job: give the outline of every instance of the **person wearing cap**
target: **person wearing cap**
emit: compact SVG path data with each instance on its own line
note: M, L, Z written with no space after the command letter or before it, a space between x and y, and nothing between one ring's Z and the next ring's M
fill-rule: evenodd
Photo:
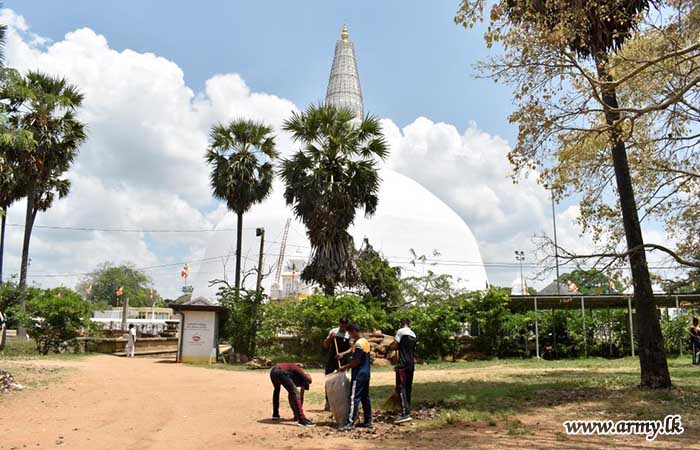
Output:
M352 351L352 360L348 363L343 365L338 369L341 371L351 369L351 383L350 406L349 418L348 423L339 428L340 431L349 431L353 429L358 415L358 408L361 402L363 411L364 419L363 423L357 426L364 428L372 428L372 423L371 406L369 390L370 384L370 344L366 338L361 337L359 327L354 324L350 324L347 328L352 338L355 342L351 350L345 353ZM339 359L343 358L345 354L341 353L336 357Z
M391 350L397 350L398 354L398 360L395 369L396 375L395 380L396 392L398 393L401 403L401 415L393 422L397 424L412 420L410 413L410 406L414 371L415 367L414 352L417 340L416 335L410 327L411 322L408 318L401 321L401 327L398 331L391 346Z
M316 426L313 422L306 417L303 407L304 391L309 390L312 380L311 376L302 369L298 364L292 363L279 363L271 368L270 377L274 388L273 395L273 409L272 420L280 420L279 407L279 400L280 392L282 385L287 391L290 405L299 426L308 427ZM301 390L301 395L297 391L298 386Z
M346 357L339 359L336 358L337 354L347 352L351 346L351 338L347 328L349 321L347 317L340 317L338 327L332 328L323 342L323 346L328 352L325 368L325 374L327 375L332 373L338 369L340 365L347 363L348 358ZM326 401L324 410L330 411L330 406L328 402L327 392L326 395Z

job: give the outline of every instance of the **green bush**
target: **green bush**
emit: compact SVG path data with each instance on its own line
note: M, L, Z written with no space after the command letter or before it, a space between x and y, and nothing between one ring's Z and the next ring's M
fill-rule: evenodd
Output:
M240 290L238 294L234 288L222 287L218 293L220 305L226 308L226 313L222 319L222 325L220 329L220 337L231 344L234 352L250 356L255 356L257 351L258 331L261 325L262 310L261 306L265 297L253 291Z
M16 305L14 309L16 316L26 328L29 335L36 342L37 350L44 355L51 351L58 353L62 352L70 345L70 341L79 336L83 329L92 328L90 304L72 290L65 288L32 291L32 296L25 302L25 311L21 311Z
M671 317L668 313L662 314L661 319L661 327L664 340L665 350L667 354L677 354L681 351L689 353L689 329L692 323L693 313L691 310L680 314L675 317Z
M18 321L14 313L16 305L19 305L21 292L18 286L17 279L14 277L0 284L0 309L6 316L6 328L16 328L18 324ZM40 289L33 287L26 287L26 294L27 298L30 298L38 293Z
M362 297L350 294L342 294L334 296L327 296L319 294L315 294L300 300L291 300L272 302L264 306L262 320L259 334L260 342L267 352L278 354L281 350L279 346L278 335L294 336L298 339L297 347L304 353L300 356L320 355L322 351L322 343L330 329L337 326L339 317L346 316L363 330L373 330L381 327L384 313L367 304Z

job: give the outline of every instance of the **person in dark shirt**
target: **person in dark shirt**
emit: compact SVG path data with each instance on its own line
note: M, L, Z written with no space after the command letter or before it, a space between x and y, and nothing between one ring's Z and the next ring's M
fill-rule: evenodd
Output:
M342 365L347 363L349 358L345 357L338 360L336 357L338 353L345 353L351 348L351 338L347 328L349 321L347 317L340 317L338 326L330 330L326 338L323 342L324 349L328 350L327 359L325 367L325 374L327 375L332 373ZM326 393L326 399L325 410L330 412L330 406L328 403L328 398Z
M401 322L401 328L398 330L390 349L398 351L398 360L395 369L396 376L395 379L396 392L398 393L401 403L401 415L393 422L398 424L412 420L410 413L410 408L412 388L415 365L414 356L414 352L417 340L415 333L410 329L410 320L404 318Z
M0 351L4 349L6 340L6 327L5 318L2 312L0 312Z
M700 328L698 318L694 316L693 320L693 324L689 329L692 358L692 364L695 365L700 364L700 360L698 357L698 352L700 352Z
M360 336L358 326L354 324L350 324L347 328L352 338L355 342L353 348L346 353L352 352L352 360L348 363L341 366L339 370L343 371L351 369L351 386L349 419L347 424L339 428L340 431L349 431L353 429L358 415L358 408L361 402L363 411L364 419L363 423L357 426L364 428L371 428L372 424L371 405L369 393L370 379L370 345L367 339ZM346 354L340 353L336 357L342 359Z
M279 409L279 400L280 392L282 385L287 390L289 402L295 418L298 422L299 426L314 426L314 423L305 416L303 405L304 391L308 390L312 381L311 376L302 369L298 364L290 363L278 363L270 370L270 377L274 388L273 395L273 420L280 420ZM301 388L301 395L298 394L297 387Z

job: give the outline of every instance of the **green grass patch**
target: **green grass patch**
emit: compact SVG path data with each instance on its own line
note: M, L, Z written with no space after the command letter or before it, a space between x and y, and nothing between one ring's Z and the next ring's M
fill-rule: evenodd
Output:
M86 355L79 353L50 353L46 355L42 355L37 351L35 342L31 339L23 339L11 338L6 341L5 348L0 353L0 361L5 360L53 359L76 359Z

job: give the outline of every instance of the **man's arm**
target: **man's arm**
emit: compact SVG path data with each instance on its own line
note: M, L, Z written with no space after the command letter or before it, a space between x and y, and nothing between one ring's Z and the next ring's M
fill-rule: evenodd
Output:
M345 371L359 366L361 362L359 358L356 358L344 365L339 368L340 371Z
M324 349L329 349L332 341L335 338L336 334L334 331L331 331L327 337L323 342L323 345Z
M352 353L352 348L344 352L339 353L336 355L336 359L342 359Z

